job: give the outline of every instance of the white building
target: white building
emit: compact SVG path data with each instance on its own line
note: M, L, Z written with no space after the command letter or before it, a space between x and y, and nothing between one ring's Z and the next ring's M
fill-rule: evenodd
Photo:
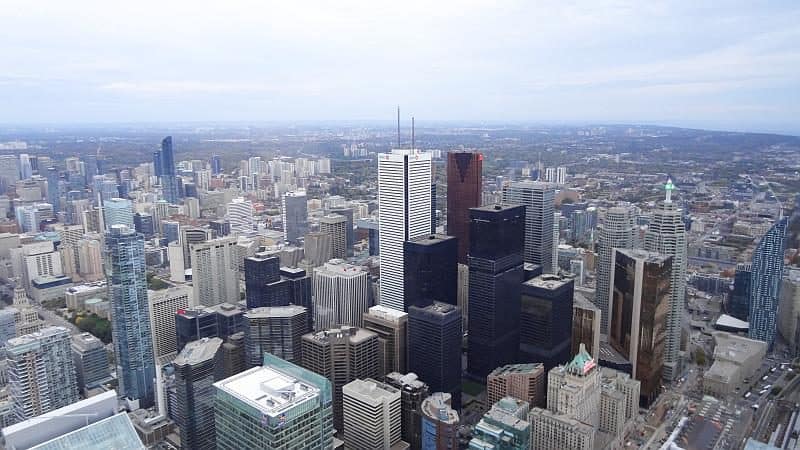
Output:
M227 216L230 223L231 234L235 235L240 233L247 234L253 231L255 227L254 222L254 210L251 202L240 197L234 199L229 203L227 205Z
M379 243L381 259L380 303L385 306L399 310L404 310L404 242L431 232L431 181L432 177L431 154L415 150L394 150L390 153L381 154L378 160L379 209L380 213L379 232Z
M387 384L370 379L363 380L357 379L343 386L344 441L347 448L357 449L394 450L408 448L408 444L401 441L401 391Z
M549 183L526 181L512 183L503 187L502 200L504 204L525 205L525 237L524 262L541 265L544 273L552 273L554 266L554 255L557 244L554 240L555 227L554 222L554 208L555 192L554 185Z
M188 308L192 303L191 299L192 291L188 286L180 286L157 291L148 290L149 310L153 340L154 352L156 358L168 355L177 351L176 322L175 316L178 311Z
M363 315L370 307L369 296L370 283L367 272L362 267L351 265L340 259L333 259L322 266L314 269L313 282L314 325L316 330L325 330L344 325L359 327L362 325Z
M235 249L237 239L233 237L225 237L191 245L190 254L192 271L193 297L194 304L198 305L211 306L225 302L235 304L240 300L239 274L236 266Z

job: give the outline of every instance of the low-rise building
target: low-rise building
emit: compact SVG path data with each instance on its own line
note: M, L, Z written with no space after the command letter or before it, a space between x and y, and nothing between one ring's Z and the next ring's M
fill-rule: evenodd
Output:
M745 379L751 379L760 367L767 351L767 343L755 340L725 332L714 332L713 335L716 346L714 350L714 362L704 375L703 384L704 392L720 397L731 394Z

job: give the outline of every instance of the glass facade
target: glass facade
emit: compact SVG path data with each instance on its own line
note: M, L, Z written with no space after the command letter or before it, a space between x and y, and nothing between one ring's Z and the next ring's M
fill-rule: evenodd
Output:
M456 238L449 236L432 234L404 242L404 311L408 312L410 306L424 307L430 305L433 301L457 305L458 272L457 261L458 242Z
M447 163L447 234L458 238L458 262L466 265L470 242L470 218L469 209L480 206L482 202L482 167L483 157L481 153L467 152L449 152Z
M784 255L788 218L780 218L762 238L753 254L752 264L749 326L749 337L766 342L771 349L774 342L776 331L776 322L784 265Z

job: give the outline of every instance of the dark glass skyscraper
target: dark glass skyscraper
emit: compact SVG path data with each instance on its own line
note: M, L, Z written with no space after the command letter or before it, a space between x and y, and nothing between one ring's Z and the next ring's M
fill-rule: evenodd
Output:
M452 394L453 409L460 409L461 385L461 376L462 368L461 361L462 321L460 309L456 306L438 302L424 307L413 306L409 307L408 356L409 371L415 373L426 383L432 392L447 392Z
M734 277L734 284L733 289L730 293L728 301L727 310L728 314L741 320L748 321L750 310L751 284L752 268L750 263L742 263L737 265Z
M457 259L458 246L456 238L444 235L432 234L404 242L404 309L406 313L412 305L424 307L435 301L457 305L458 272Z
M139 401L139 406L145 408L153 406L155 398L154 390L155 368L152 333L150 324L144 251L144 238L125 225L112 225L106 235L106 267L109 293L112 312L112 331L115 350L120 397Z
M60 174L57 168L53 167L49 167L46 172L47 186L47 200L53 207L53 212L57 214L60 210Z
M776 322L784 264L784 256L788 218L780 218L762 238L753 253L752 263L749 326L749 337L766 342L771 349L774 342L776 330Z
M556 275L545 274L522 283L520 325L520 360L525 363L538 362L543 363L546 372L558 365L565 363L570 360L572 327L574 284L574 280Z
M308 223L307 200L304 190L288 192L283 196L283 201L282 205L283 211L282 217L284 230L284 237L287 242L291 244L296 244L299 238L302 238L308 231Z
M276 256L267 256L260 253L252 257L245 258L245 269L246 301L248 309L253 308L275 306L285 306L289 304L288 283L280 277L280 259Z
M156 167L156 173L160 176L164 199L171 204L177 203L179 198L178 189L178 183L175 166L172 140L172 136L167 136L162 140L160 152L157 152L157 158L154 153L154 159L158 160Z
M519 343L520 290L523 279L523 259L525 220L525 206L491 205L470 210L469 290L468 339L468 370L471 375L482 379L496 367L516 361Z
M212 450L216 448L214 413L214 390L213 383L224 378L222 359L222 349L223 341L219 338L211 338L191 342L179 353L173 363L175 370L176 407L175 420L180 430L181 442L181 447L202 450Z
M474 152L449 152L447 166L447 234L458 238L458 263L466 264L470 241L470 218L469 209L480 206L482 193L482 164L483 158L482 154Z
M212 155L210 163L211 163L211 167L212 175L217 175L221 174L223 169L222 166L222 161L220 155Z

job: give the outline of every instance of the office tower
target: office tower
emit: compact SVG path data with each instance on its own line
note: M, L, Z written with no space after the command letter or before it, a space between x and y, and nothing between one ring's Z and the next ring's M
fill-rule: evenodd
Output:
M162 235L167 244L179 241L180 237L180 223L176 221L163 220L161 223Z
M371 305L369 296L370 284L367 271L360 267L348 264L339 259L334 259L315 269L313 279L314 305L313 309L315 330L323 330L341 325L361 326L363 315Z
M672 257L639 250L614 249L613 254L614 265L611 274L613 294L609 312L611 323L608 339L611 346L629 360L632 366L632 377L641 382L641 392L640 403L644 406L651 404L660 392L666 329L666 318L669 307Z
M225 376L229 377L242 372L247 369L244 340L244 332L239 332L229 336L226 340L222 347L222 365Z
M635 247L637 229L636 222L636 209L632 206L616 206L608 209L604 218L597 227L597 242L596 246L598 257L596 265L596 293L594 303L601 311L601 332L606 335L609 329L610 317L609 305L612 294L612 284L611 274L614 264L612 253L614 248L631 249Z
M487 399L487 404L494 404L505 397L512 397L527 402L533 406L545 405L545 389L546 373L543 363L528 363L526 364L512 364L499 367L492 371L487 377L486 385Z
M140 407L144 408L151 407L154 403L154 390L155 368L152 334L150 326L143 237L125 225L113 225L105 235L106 249L105 257L110 300L112 311L112 332L119 383L119 393L122 398L138 401Z
M798 346L800 346L800 317L800 269L794 268L789 268L786 275L783 279L781 288L778 321L778 330L781 335L789 344L790 354L796 358L798 351Z
M106 229L110 229L114 225L124 225L132 229L134 229L133 213L131 200L119 198L111 198L104 203L104 221Z
M289 304L288 282L282 281L280 273L280 261L278 256L268 256L265 252L244 259L245 273L246 299L247 307L252 308L275 306L284 306Z
M469 210L471 217L469 263L469 303L468 372L480 380L498 366L515 362L519 345L520 290L523 279L523 259L525 216L525 208L521 206L507 206L493 205Z
M404 296L404 242L420 236L429 234L431 221L430 213L431 205L430 189L431 181L431 154L413 150L394 150L390 153L381 154L378 159L379 208L381 219L379 223L379 234L381 262L380 295L380 304L399 310L403 310Z
M445 393L437 392L423 400L421 407L421 423L422 427L421 446L421 450L455 449L459 448L459 441L458 430L460 423L458 412L450 407L450 402L449 395Z
M530 424L527 420L527 414L529 407L528 403L511 397L505 397L493 405L474 428L473 437L469 445L469 449L516 450L529 450L530 432Z
M521 289L520 338L520 360L527 362L542 362L548 371L557 365L565 363L570 359L574 286L574 281L570 278L548 274L544 274L523 283Z
M470 220L469 209L481 206L482 201L482 167L483 157L482 153L457 151L448 153L447 168L447 234L458 239L458 262L466 265L470 239Z
M88 332L71 336L71 348L73 361L76 372L78 389L86 396L87 390L98 386L102 383L110 379L109 359L104 344L97 338Z
M158 156L156 162L156 174L160 177L164 200L171 204L177 204L179 197L178 180L175 167L173 145L171 136L167 136L162 140L160 152L157 152Z
M222 161L220 155L212 155L210 163L211 169L211 171L213 175L217 175L221 174L223 170Z
M74 365L70 348L70 336L67 328L50 326L42 329L41 331L9 340L6 345L7 370L9 389L15 422L21 421L50 412L78 401L78 392Z
M331 383L323 377L267 353L262 367L256 367L213 384L216 390L214 404L217 450L231 450L265 448L299 448L311 450L323 450L332 448L334 433L331 406Z
M354 212L353 208L337 207L332 207L327 210L328 214L333 215L339 215L345 217L346 220L345 225L345 252L347 257L353 256L353 246L355 242L354 219Z
M437 219L437 203L436 199L437 193L436 184L434 181L431 185L431 228L430 233L436 233L438 220ZM432 181L435 176L432 172Z
M54 211L56 213L60 211L61 197L60 190L60 174L57 168L53 167L49 167L46 172L47 184L47 202L53 205Z
M310 232L305 235L304 240L304 246L305 260L310 268L322 266L326 262L333 258L333 248L332 237L329 233L319 232Z
M251 202L240 197L234 199L229 203L227 205L227 219L230 225L231 234L248 234L255 230L254 210Z
M408 311L410 305L424 307L435 301L457 305L458 274L457 259L458 245L456 237L434 234L430 234L413 239L404 243L404 311Z
M728 301L726 308L728 314L738 319L745 321L749 320L751 290L752 265L749 263L739 263L736 267L734 278L733 289L729 295Z
M184 448L201 450L205 449L212 450L216 448L216 433L214 421L214 388L213 383L224 378L221 361L221 349L223 342L221 338L204 338L206 339L191 342L184 347L173 362L175 373L176 404L175 421L180 430L181 446Z
M422 424L421 423L421 408L423 400L429 396L429 386L419 379L417 375L413 373L409 373L405 375L397 372L391 372L385 376L385 383L397 389L401 394L401 436L403 441L409 444L412 449L419 449L421 445Z
M665 200L659 203L654 212L644 239L644 249L672 257L671 290L669 308L667 317L663 375L666 380L675 380L681 372L679 355L682 330L683 317L685 305L687 252L686 231L682 216L683 211L671 198L671 193L675 188L670 178L665 185L666 196Z
M234 251L237 240L234 236L215 239L192 245L190 249L193 287L193 300L195 304L211 306L225 302L235 304L240 300L239 276L234 255Z
M434 392L446 392L451 394L454 408L458 410L461 404L461 347L462 335L460 310L456 306L437 302L422 308L413 305L409 310L408 325L409 330L408 351L408 359L409 371L413 372L420 376Z
M363 314L363 328L376 333L379 341L379 362L378 377L383 376L391 372L405 373L407 369L406 359L407 353L406 345L408 337L408 314L397 310L378 305L369 308L368 312Z
M762 237L753 253L752 260L751 289L749 323L750 324L748 334L750 338L766 342L771 350L775 339L777 314L784 266L784 256L788 218L780 217Z
M24 180L29 179L33 176L33 171L30 156L24 153L19 155L19 162L20 178Z
M15 184L19 179L19 172L17 166L17 157L14 155L0 155L0 186L3 192L10 186Z
M180 231L181 237L180 241L183 248L183 256L185 268L191 268L191 258L190 249L192 245L203 243L213 238L213 232L209 229L194 227L182 227Z
M595 446L595 440L596 430L590 425L546 409L534 408L530 410L529 418L531 429L531 435L530 440L532 448L539 450L593 450Z
M330 235L331 249L332 258L337 259L344 259L347 257L346 234L346 228L347 222L345 217L337 214L330 214L319 219L320 232Z
M281 278L287 284L289 304L297 305L306 308L307 313L308 331L314 330L313 323L314 316L313 311L312 282L311 278L304 269L284 267L280 269Z
M639 416L638 402L640 394L640 382L633 379L626 373L607 368L601 368L602 390L600 406L599 429L613 435L620 443L624 438L628 424Z
M548 273L552 271L553 263L553 247L558 244L553 242L553 231L554 205L555 191L553 185L547 183L526 181L512 183L503 187L503 204L520 205L525 205L525 228L524 261L542 266L544 271Z
M309 332L306 309L300 306L289 306L264 307L248 310L244 315L244 329L246 362L249 367L261 365L264 353L269 353L290 362L298 364L302 363L302 336Z
M151 237L155 234L156 230L156 226L154 222L153 214L144 214L136 212L133 217L134 229L147 237Z
M576 292L574 296L572 315L572 322L571 349L570 356L577 355L581 343L586 346L593 358L599 358L601 312L595 305L590 302L580 293Z
M387 450L401 448L408 448L408 444L403 445L401 438L401 412L400 391L392 386L368 378L354 380L343 387L344 409L344 441L347 448L355 450Z
M192 288L185 286L178 286L156 291L148 290L148 298L151 328L153 336L154 352L156 358L168 355L177 352L176 329L176 322L175 317L178 311L185 310L191 303Z
M285 241L293 244L307 233L308 227L307 199L305 190L299 190L297 191L287 192L282 198L282 217L284 236Z
M356 379L376 378L378 370L378 336L370 331L352 327L342 327L319 332L306 334L302 338L302 366L329 379L333 387L333 400L334 422L337 430L342 430L342 386Z
M184 309L179 309L175 315L176 343L176 349L179 353L189 342L209 337L219 337L219 325L215 311L209 307L201 306L194 306Z

